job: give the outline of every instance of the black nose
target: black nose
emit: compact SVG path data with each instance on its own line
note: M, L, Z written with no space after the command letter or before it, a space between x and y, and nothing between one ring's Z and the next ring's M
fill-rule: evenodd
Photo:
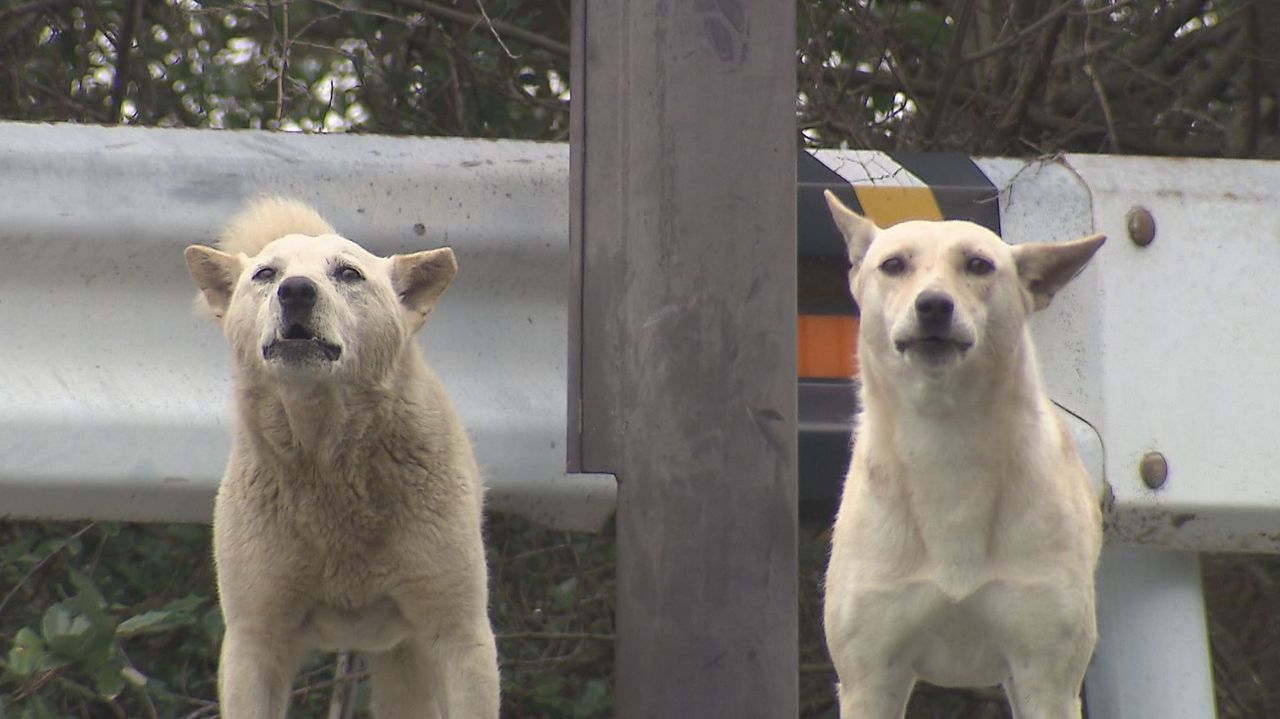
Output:
M277 293L282 308L289 311L302 311L309 310L314 306L317 295L317 286L313 281L305 277L294 276L284 279L278 287Z
M954 308L954 302L949 296L941 292L933 291L926 291L917 296L915 303L915 307L919 321L925 329L945 329L950 323Z

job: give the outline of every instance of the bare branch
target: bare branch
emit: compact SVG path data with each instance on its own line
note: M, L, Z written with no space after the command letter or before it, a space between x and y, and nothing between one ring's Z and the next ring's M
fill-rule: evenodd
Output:
M516 59L520 57L511 52L498 33L481 0L475 0L476 4L479 9L482 16L491 33L496 41L509 58Z
M123 106L128 83L128 78L133 40L141 21L142 7L142 0L130 0L123 27L115 41L117 56L111 91L111 124L120 124L123 120Z
M961 66L960 58L964 42L974 17L975 0L962 0L963 4L956 22L955 36L949 48L941 83L942 95L936 98L929 111L923 135L926 143L931 143L936 139L943 112L950 99L956 78Z
M1020 44L1063 15L1074 6L1078 5L1079 0L1064 0L1059 5L1038 19L1020 30L1008 39L983 50L968 54L959 59L960 63L967 64L984 59L1003 52Z
M0 23L8 21L12 18L25 14L41 12L52 9L59 5L64 4L70 0L34 0L8 8L0 9Z
M490 26L495 33L499 32L508 37L551 52L564 57L569 56L569 48L567 44L523 29L502 21L491 21ZM393 0L396 4L418 10L438 18L456 23L464 24L474 28L485 22L485 16L474 15L456 10L425 0Z
M1057 15L1052 23L1048 24L1042 31L1038 48L1030 66L1023 64L1009 107L998 122L998 131L1007 137L1011 137L1026 115L1032 97L1036 90L1042 87L1049 67L1050 61L1066 23L1066 15Z

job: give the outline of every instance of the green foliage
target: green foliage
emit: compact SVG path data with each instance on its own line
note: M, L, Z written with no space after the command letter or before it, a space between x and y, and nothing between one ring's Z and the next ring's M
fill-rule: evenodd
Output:
M216 662L222 626L215 595L207 526L97 523L78 526L54 523L0 522L0 697L0 717L16 719L130 717L198 719L216 716ZM492 574L492 612L502 661L504 717L588 719L612 716L612 613L614 549L611 536L548 531L512 517L492 517L489 530L489 558ZM296 679L291 717L326 717L335 683L359 681L352 706L365 711L370 700L362 667L338 673L333 655L317 655Z
M0 636L12 637L0 663L0 699L18 718L96 716L94 707L106 707L116 716L184 716L192 711L194 697L211 694L215 647L222 626L213 596L208 562L174 558L207 557L208 545L204 528L176 525L168 526L89 524L72 533L64 524L29 523L4 525L9 536L0 553L0 588L7 588L0 611Z
M0 0L0 83L0 118L37 121L119 122L144 126L289 129L563 140L567 132L567 49L568 1L489 0L484 4L489 20L428 2L231 2L227 0L175 0L137 3L140 15L131 23L132 0L113 0L69 5Z

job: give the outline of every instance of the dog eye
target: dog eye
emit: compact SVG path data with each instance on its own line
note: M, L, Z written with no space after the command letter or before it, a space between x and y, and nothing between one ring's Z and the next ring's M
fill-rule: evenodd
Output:
M891 257L884 260L879 267L880 271L889 276L896 276L902 274L906 269L904 261L898 257Z
M334 272L334 277L345 282L356 282L364 279L364 275L356 268L349 266L339 266Z
M966 271L970 274L977 275L986 275L993 271L995 268L993 263L986 259L981 257L972 257L967 260L965 267Z
M258 269L252 276L252 280L258 282L266 282L275 278L276 274L276 270L270 266Z

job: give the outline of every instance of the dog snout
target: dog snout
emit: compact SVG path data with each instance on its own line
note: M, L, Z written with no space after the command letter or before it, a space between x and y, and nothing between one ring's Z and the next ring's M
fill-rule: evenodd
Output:
M951 297L944 293L936 291L926 291L917 296L915 303L915 308L918 320L923 329L934 331L945 330L950 324L954 310L954 303Z
M310 311L315 305L318 289L313 281L305 277L296 276L287 278L278 285L277 295L281 306L287 313L305 313Z

